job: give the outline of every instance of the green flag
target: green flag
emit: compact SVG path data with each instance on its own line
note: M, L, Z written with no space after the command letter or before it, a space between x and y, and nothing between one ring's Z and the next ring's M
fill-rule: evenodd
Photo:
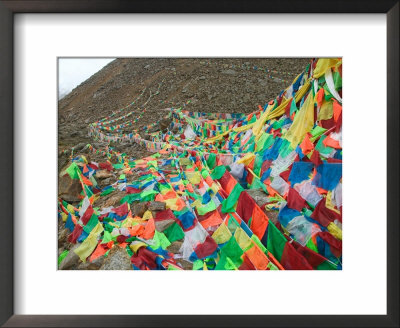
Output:
M185 235L181 227L175 222L165 230L164 231L164 232L168 239L171 243L175 241L183 239Z

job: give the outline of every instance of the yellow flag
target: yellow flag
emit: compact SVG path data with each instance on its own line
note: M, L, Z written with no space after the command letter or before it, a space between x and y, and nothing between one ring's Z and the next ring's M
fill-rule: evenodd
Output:
M321 106L320 110L318 114L318 120L327 120L332 118L333 114L333 103L331 100L327 101L324 99Z
M204 143L211 143L220 139L226 135L232 132L242 132L247 130L253 127L257 122L253 122L253 123L241 126L242 127L233 128L223 133L213 137L209 138L204 141Z
M340 214L340 211L334 207L334 205L332 201L332 191L328 191L326 199L326 207L331 210L339 214Z
M246 250L252 245L252 241L245 231L239 227L239 228L236 229L234 236L241 249L245 251Z
M61 215L63 222L67 222L66 221L68 217L68 215L66 213L62 212Z
M218 244L222 244L226 242L230 239L232 235L227 226L226 226L223 222L213 234L212 237L215 241Z
M328 231L335 237L340 240L342 240L342 230L336 225L332 222L327 226Z
M70 204L68 204L66 208L68 211L69 212L72 214L75 213L74 207Z
M292 98L288 99L286 99L282 101L280 105L271 112L270 111L272 107L272 104L270 110L267 110L255 123L255 125L253 129L253 132L256 136L256 142L262 134L262 128L267 120L268 120L282 116L285 112L285 110ZM295 101L298 102L305 94L308 90L310 86L310 78L297 92L295 96Z
M296 115L292 124L290 128L287 132L285 138L291 142L291 146L294 150L298 144L302 141L307 132L308 132L313 128L314 122L314 100L311 94L309 94L299 111Z
M149 220L149 219L153 218L151 211L147 210L143 215L143 219L145 220Z
M121 227L129 228L133 226L134 221L133 217L128 216L124 221L122 221Z
M243 163L243 164L247 166L248 165L250 164L253 159L254 159L256 155L253 153L249 153L243 157L239 160L238 161L239 164Z
M196 171L188 172L187 170L185 173L188 179L191 183L196 185L200 183L201 178L200 177L200 172Z
M262 128L264 125L267 119L270 112L274 105L272 104L268 106L266 110L255 123L255 124L253 127L253 133L256 137L256 140L257 142L262 133Z
M142 247L146 247L147 245L146 243L139 241L135 241L130 244L130 246L131 250L135 253L137 253L138 249Z
M320 59L319 59L314 70L313 75L314 78L318 78L325 74L325 73L327 70L328 69L335 66L338 67L341 63L341 59L339 58L322 58Z
M78 248L73 251L78 255L81 260L81 261L85 262L87 257L91 255L92 251L93 252L97 245L97 237L104 231L103 226L101 222L99 222L95 228L91 231L89 235Z
M172 210L178 210L179 207L176 205L177 199L178 198L174 198L172 199L168 199L164 201L166 204L166 208L168 208Z

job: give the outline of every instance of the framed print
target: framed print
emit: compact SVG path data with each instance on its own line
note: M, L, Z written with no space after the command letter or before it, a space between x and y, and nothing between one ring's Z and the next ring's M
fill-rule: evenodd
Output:
M2 137L1 198L3 210L1 248L3 264L1 271L1 323L5 326L160 326L171 323L175 326L223 325L242 326L398 326L398 150L398 24L399 5L397 1L332 3L326 2L241 2L189 5L184 3L99 1L79 3L64 1L1 1L1 67Z

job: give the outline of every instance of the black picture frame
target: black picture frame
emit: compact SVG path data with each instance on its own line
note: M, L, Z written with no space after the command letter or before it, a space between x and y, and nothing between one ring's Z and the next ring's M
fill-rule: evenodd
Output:
M292 0L270 1L242 0L223 0L219 1L149 0L130 1L126 0L58 0L40 0L36 1L0 0L0 108L2 116L0 123L0 147L2 154L0 161L0 206L1 210L0 227L0 323L6 327L106 327L110 326L123 327L131 326L136 327L164 326L185 327L205 326L310 327L399 327L399 170L399 1L393 0L338 0L334 1L320 0ZM13 23L15 13L385 13L387 18L387 315L325 315L249 316L193 316L185 315L162 316L150 315L127 316L81 315L77 316L59 315L14 315L13 242L13 216L14 198L13 177L15 173L13 158L14 154L13 83Z

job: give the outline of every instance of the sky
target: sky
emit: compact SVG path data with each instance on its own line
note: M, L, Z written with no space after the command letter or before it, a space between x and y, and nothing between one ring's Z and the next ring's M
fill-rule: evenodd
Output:
M115 58L59 58L59 67L58 65L59 73L59 77L58 94L60 98L64 96L81 83L97 72Z

